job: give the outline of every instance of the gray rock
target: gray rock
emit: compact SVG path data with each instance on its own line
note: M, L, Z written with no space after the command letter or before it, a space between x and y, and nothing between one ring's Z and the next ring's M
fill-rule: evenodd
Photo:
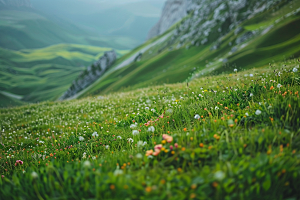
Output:
M112 64L116 61L117 57L117 53L113 50L111 51L105 52L103 56L97 61L92 64L92 65L87 67L87 69L82 72L77 79L73 81L72 86L71 84L70 88L58 99L63 100L73 96L90 85L97 80L100 76L104 74L104 73L108 68L112 66Z

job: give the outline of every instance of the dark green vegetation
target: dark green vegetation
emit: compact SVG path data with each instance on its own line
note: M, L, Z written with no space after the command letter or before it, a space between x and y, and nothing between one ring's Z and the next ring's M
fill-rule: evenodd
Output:
M0 128L1 132L0 157L0 196L4 199L172 199L180 200L195 199L299 199L300 178L300 103L299 98L300 82L299 61L295 59L280 63L273 63L269 66L221 75L193 79L189 84L183 83L155 86L123 93L116 93L102 97L91 97L78 100L59 102L47 102L0 110Z
M109 48L105 48L81 45L69 44L61 44L45 48L29 50L14 51L0 48L0 91L4 91L23 96L18 101L22 100L26 102L38 102L48 100L56 100L64 91L68 89L73 80L76 79L85 66L89 65L98 59L106 51L112 50ZM1 98L0 106L5 107L11 105L18 105L14 99L10 101L11 97L6 96L6 98ZM128 51L117 51L119 57Z
M196 77L226 73L230 73L235 67L239 70L244 69L248 69L267 65L271 62L275 62L290 58L297 57L300 55L300 14L299 10L300 6L300 1L283 1L263 12L256 15L250 19L245 20L239 25L240 31L235 34L236 28L225 34L219 39L218 27L213 28L206 44L201 45L184 44L181 48L176 48L180 43L180 38L173 40L169 37L166 41L149 49L148 51L144 53L140 61L131 64L123 68L106 75L105 77L96 83L82 96L99 94L105 94L109 92L128 90L166 83L174 83L178 82L189 81ZM255 34L249 39L239 44L236 43L237 40L250 31ZM182 20L182 23L190 18L192 15ZM227 22L219 26L229 26ZM201 43L200 39L194 43ZM211 48L216 45L216 50Z

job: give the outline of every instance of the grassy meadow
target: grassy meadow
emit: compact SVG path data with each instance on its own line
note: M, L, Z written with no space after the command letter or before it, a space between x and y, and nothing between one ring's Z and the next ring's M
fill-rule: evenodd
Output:
M268 65L246 70L234 69L225 74L196 78L187 83L168 84L123 92L118 92L102 96L93 96L77 100L58 102L47 102L0 110L1 128L0 161L0 196L4 199L150 199L259 199L300 199L300 141L299 128L300 110L299 91L300 87L299 76L300 59L292 59L284 62L272 62Z

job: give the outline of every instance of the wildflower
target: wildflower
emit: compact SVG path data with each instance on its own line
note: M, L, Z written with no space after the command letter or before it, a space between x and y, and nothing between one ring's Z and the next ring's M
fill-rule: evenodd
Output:
M131 129L135 129L137 127L137 123L133 124L131 124L130 127Z
M163 139L164 139L169 143L171 143L173 141L173 137L166 134L163 134Z
M299 70L297 68L293 68L292 72L293 71L295 73Z
M154 156L150 155L149 154L148 159L153 159L153 157Z
M254 96L253 95L253 93L250 93L250 97Z
M23 170L23 174L27 173L25 172L27 171Z
M245 116L249 116L249 115L246 111Z
M253 74L248 75L251 77L253 77Z
M117 136L117 139L122 139L122 137L121 136Z
M214 175L215 179L220 180L218 181L222 181L225 177L225 173L221 171L217 171Z
M137 130L133 130L132 133L134 136L139 134L139 131Z
M38 178L38 174L36 172L32 172L31 175L32 178L34 179Z
M146 156L149 156L153 154L153 150L152 149L147 151L146 152Z
M106 149L110 149L108 148L111 146L107 145L105 147Z
M129 140L127 141L133 143L135 141L131 138L126 139Z
M139 147L143 146L143 141L138 141L137 144L138 148Z
M234 72L237 72L237 69L235 67Z
M216 105L215 110L218 110L220 108L217 106Z
M152 134L155 130L156 129L152 126L151 125L148 129L148 132L152 132Z
M84 140L84 137L80 136L79 135L79 140L82 141Z
M149 107L145 107L145 110L149 110Z
M95 160L96 158L96 156L93 156L92 159Z
M258 115L262 114L261 113L261 111L260 110L256 110L255 114Z
M139 152L136 156L136 158L141 159L142 158L142 154L140 153Z
M88 160L84 162L83 165L85 167L90 167L91 165L91 164Z
M117 168L114 172L114 176L118 176L123 174L123 170L120 170L118 165Z
M91 135L94 137L98 137L99 135L98 136L97 132L95 132Z
M83 156L82 158L85 159L86 157L86 153L84 151Z
M200 117L201 116L197 114L193 117L196 119L199 119Z
M278 83L277 88L279 88L283 85L279 84Z
M156 150L160 150L162 148L162 144L159 144L155 146L154 149Z

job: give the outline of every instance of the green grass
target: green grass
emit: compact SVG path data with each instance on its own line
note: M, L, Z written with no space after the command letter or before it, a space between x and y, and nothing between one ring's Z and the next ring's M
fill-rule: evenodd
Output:
M105 51L111 50L111 48L106 48L83 45L69 44L61 44L39 49L29 49L18 51L14 51L0 48L1 55L0 56L0 91L5 91L24 96L23 101L36 102L48 100L55 100L68 89L73 80L75 80L80 73L85 68L81 67L89 65L101 57ZM121 56L129 51L124 50L116 50L118 56Z
M181 83L150 87L123 92L117 92L97 98L96 96L76 100L60 102L46 102L7 109L0 109L1 142L0 147L0 196L5 199L177 199L298 199L300 183L300 137L299 133L300 107L299 94L300 84L299 59L294 59L236 73L204 77L192 80L189 84ZM23 163L15 162L20 159Z

